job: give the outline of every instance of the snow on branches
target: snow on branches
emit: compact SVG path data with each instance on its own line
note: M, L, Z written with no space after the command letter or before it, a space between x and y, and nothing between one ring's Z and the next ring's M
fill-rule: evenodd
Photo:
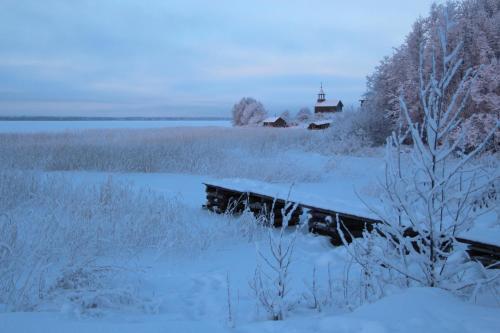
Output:
M461 84L470 85L469 96L460 117L468 122L468 129L479 134L484 133L481 129L491 124L492 118L499 120L500 100L499 95L500 81L498 60L500 56L498 40L500 40L500 28L499 24L500 6L499 1L479 0L466 0L459 2L450 2L440 5L433 5L428 17L418 19L414 24L403 45L395 49L394 54L383 59L372 75L368 77L368 89L366 95L366 107L374 112L380 113L391 122L393 131L401 125L406 126L406 115L399 102L399 96L404 95L405 105L412 121L419 122L425 117L419 94L419 83L421 74L427 81L432 72L437 80L441 79L441 71L434 71L433 66L441 67L447 60L443 57L440 32L448 14L454 17L453 25L447 28L447 40L454 44L462 43L462 46L456 49L457 55L447 54L460 57L463 64L457 69L458 73L447 83L451 91L459 90ZM477 138L484 140L484 135L465 136L465 146L475 148L478 142ZM467 67L477 72L474 82L470 79L463 82L457 77L465 76ZM423 68L419 62L423 57ZM419 52L422 45L424 52ZM496 136L500 136L500 131L497 131ZM489 145L488 150L495 147ZM478 118L475 114L482 114Z
M232 113L232 121L234 126L238 126L251 125L257 124L263 121L266 117L267 113L262 104L256 100L250 97L246 97L241 99L238 103L233 106Z
M403 284L446 288L452 290L462 290L476 283L481 278L470 279L471 275L465 274L475 268L482 273L480 265L471 261L464 250L464 246L457 242L457 237L472 226L488 207L478 208L475 203L486 191L498 191L499 180L498 166L488 169L475 167L473 159L486 147L500 127L500 123L497 119L482 140L478 141L473 149L457 156L457 147L468 136L464 126L460 126L471 87L468 82L473 82L476 74L471 68L461 72L463 61L460 56L463 43L459 42L452 48L448 36L455 23L443 12L444 19L439 30L439 49L433 50L431 57L430 73L426 73L425 50L423 44L420 50L419 73L419 98L423 116L421 121L414 120L404 97L400 97L400 108L407 124L406 129L393 134L387 139L386 152L385 181L383 187L384 210L377 212L384 223L377 224L373 233L366 233L364 239L351 247L351 251L367 272L380 271L380 266L400 277ZM412 146L404 152L402 143L411 137ZM490 279L483 275L484 281Z

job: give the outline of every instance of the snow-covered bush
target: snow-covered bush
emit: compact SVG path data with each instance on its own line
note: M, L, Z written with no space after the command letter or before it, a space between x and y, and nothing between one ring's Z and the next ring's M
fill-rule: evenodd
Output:
M373 143L368 136L363 125L362 119L363 115L362 112L353 110L332 115L327 119L330 123L330 127L324 131L325 141L325 149L329 149L330 153L336 153L351 154L356 152L373 146Z
M232 113L232 121L234 126L238 126L253 125L257 124L263 121L266 117L267 113L264 107L261 103L254 99L249 97L241 99L238 103L233 106Z
M318 279L318 270L316 266L312 267L311 281L305 284L306 290L302 296L309 308L314 309L319 312L322 312L325 307L332 307L334 300L334 282L332 279L330 268L330 263L327 267L327 272L326 281Z
M40 290L40 299L43 303L37 305L35 309L46 310L56 306L64 313L79 316L103 316L112 311L135 313L158 313L160 302L152 292L146 292L142 286L144 282L138 272L112 265L101 265L92 264L86 265L64 267L56 279L49 285L45 285Z
M382 146L385 142L387 137L390 136L392 130L392 126L390 126L390 120L382 113L374 109L368 105L365 107L361 107L356 113L357 120L356 121L356 125L363 133L370 144L377 146Z
M298 112L296 116L296 120L299 122L305 122L310 120L313 116L313 115L310 109L306 107L302 107Z
M226 218L204 214L197 209L187 207L174 197L166 197L154 192L110 179L97 185L81 184L56 175L44 175L26 172L1 171L0 179L0 304L13 311L27 311L45 308L59 308L64 304L78 313L95 312L102 308L116 309L124 307L134 311L153 311L156 301L141 288L138 275L134 272L127 272L106 262L117 262L112 258L129 257L147 250L162 256L177 256L183 252L195 254L205 250L220 238L235 238L240 237L239 225ZM117 276L123 276L124 280L118 283Z
M371 303L385 296L386 290L389 285L404 286L407 280L403 277L392 274L392 271L380 263L380 258L389 257L393 251L392 246L385 238L365 230L362 239L354 239L352 243L348 243L345 233L340 233L348 254L353 260L346 265L346 275L342 282L344 285L344 293L343 297L345 305L349 308L355 308L366 303ZM339 226L343 222L337 218L336 222Z
M268 229L267 246L265 251L259 250L258 255L263 260L263 265L258 265L253 278L250 282L250 286L254 292L259 304L264 308L272 320L283 320L286 313L293 305L289 298L290 286L290 279L289 270L293 260L293 254L298 228L291 233L287 233L288 223L293 213L298 207L292 203L288 203L282 210L283 217L283 221L282 225L276 233L272 228ZM271 212L270 220L274 221L274 214Z

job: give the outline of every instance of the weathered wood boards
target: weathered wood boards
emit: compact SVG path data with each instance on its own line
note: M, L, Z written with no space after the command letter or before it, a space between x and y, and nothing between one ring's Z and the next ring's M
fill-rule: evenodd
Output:
M287 214L294 208L296 209L290 215L289 225L299 224L300 216L304 213L301 206L293 207L289 203L286 211L284 209L287 204L286 200L278 199L272 197L251 192L242 192L214 185L206 184L207 202L203 207L217 213L241 213L246 207L256 215L265 215L274 226L281 226L283 221L283 211Z
M462 242L460 243L468 244L468 251L469 256L473 258L482 263L487 267L496 264L500 263L500 247L493 245L467 239L461 238L457 238L457 241ZM500 269L500 266L496 266L495 268Z
M362 237L362 234L365 229L372 230L373 226L377 221L369 218L357 216L345 213L333 211L315 207L307 206L309 210L309 217L308 221L309 229L311 232L327 236L329 236L332 244L336 246L342 245L341 233L339 233L337 221L337 216L341 223L339 223L342 233L349 243L353 238Z
M295 208L289 221L289 225L294 225L299 223L301 216L306 213L308 222L309 231L322 235L329 236L332 244L338 246L343 244L341 234L338 229L337 218L339 218L341 231L347 241L360 237L365 229L371 231L375 223L382 223L381 221L369 218L307 205L290 203L283 199L252 192L244 192L220 186L205 183L207 200L204 208L217 213L241 213L246 207L256 215L264 215L273 226L281 226L283 222L283 210L286 205L288 210ZM500 247L462 238L457 238L458 241L468 245L468 252L470 256L488 266L500 262Z

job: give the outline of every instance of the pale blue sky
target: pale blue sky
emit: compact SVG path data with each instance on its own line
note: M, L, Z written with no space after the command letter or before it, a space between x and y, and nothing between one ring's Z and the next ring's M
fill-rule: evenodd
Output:
M229 115L231 106L244 95L260 99L272 114L288 109L294 112L302 106L313 107L319 83L323 82L328 97L341 99L346 104L355 104L365 89L365 79L384 55L389 55L394 47L400 45L416 18L427 14L432 0L327 1L259 0L246 1L144 0L65 0L0 0L0 115L49 115L224 116Z

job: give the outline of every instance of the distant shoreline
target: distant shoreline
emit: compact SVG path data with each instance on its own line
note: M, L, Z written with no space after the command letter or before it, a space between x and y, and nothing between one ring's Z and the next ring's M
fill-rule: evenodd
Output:
M87 117L65 116L0 116L0 121L224 121L228 121L232 119L228 117Z

